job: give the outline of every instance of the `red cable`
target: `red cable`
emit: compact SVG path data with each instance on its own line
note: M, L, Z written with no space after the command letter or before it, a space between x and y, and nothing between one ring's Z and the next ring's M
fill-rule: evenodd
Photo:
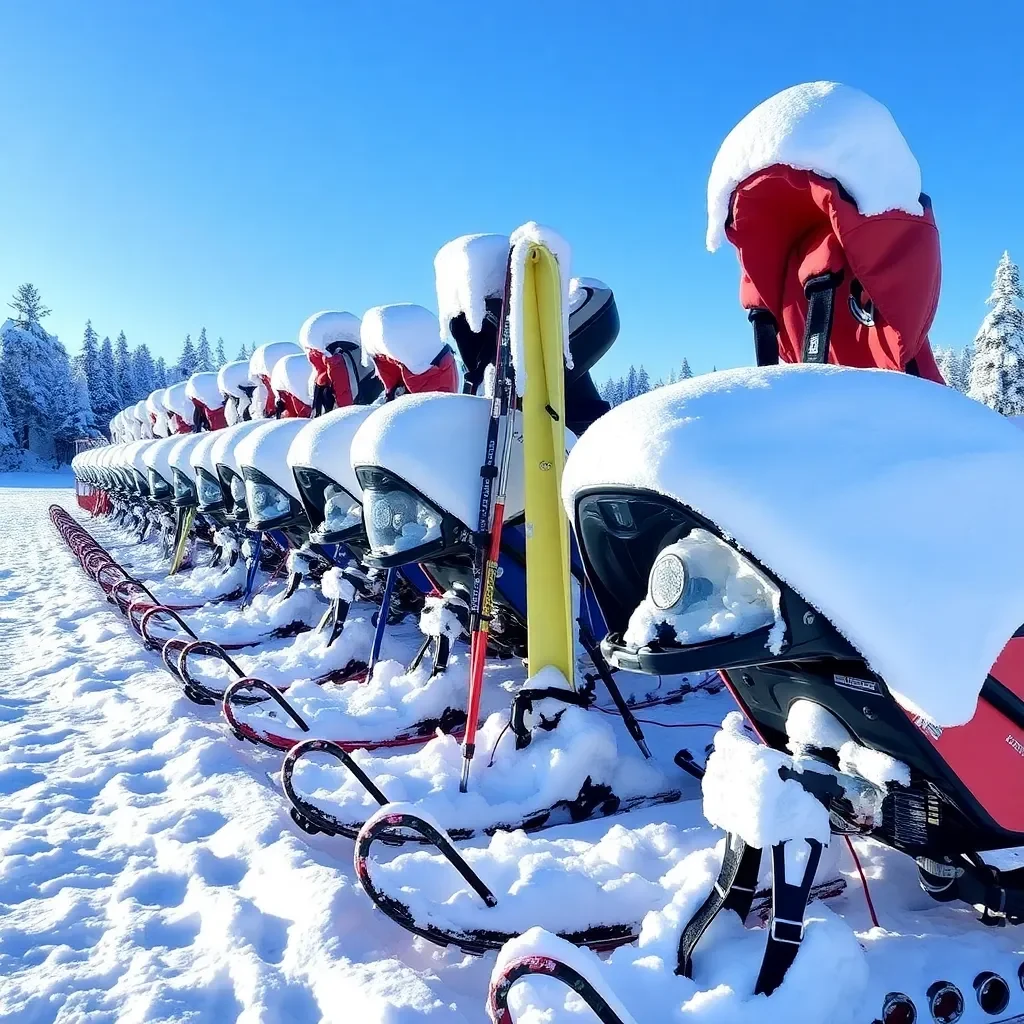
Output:
M859 859L849 836L844 837L860 878L870 917L875 928L880 927L871 896L867 880Z

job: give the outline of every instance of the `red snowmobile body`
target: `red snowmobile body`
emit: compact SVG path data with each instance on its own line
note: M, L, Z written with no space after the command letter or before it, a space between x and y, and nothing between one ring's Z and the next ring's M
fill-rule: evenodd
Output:
M167 417L173 434L186 434L192 431L191 424L187 423L181 416L174 412L168 410Z
M204 403L193 400L202 421L206 425L206 429L211 430L216 430L221 429L227 426L225 411L223 406L211 408Z
M354 404L359 390L359 380L354 361L355 357L352 352L347 350L331 353L324 352L317 349L309 349L307 355L316 375L315 382L318 388L330 388L334 397L334 408L341 408Z
M759 366L779 362L828 362L848 366L903 371L943 383L927 338L937 305L941 278L938 234L928 197L922 195L923 217L896 210L868 217L860 214L854 201L837 180L777 164L747 178L733 192L725 234L738 251L741 267L740 301L754 324ZM815 292L822 296L820 320L808 327L808 315Z

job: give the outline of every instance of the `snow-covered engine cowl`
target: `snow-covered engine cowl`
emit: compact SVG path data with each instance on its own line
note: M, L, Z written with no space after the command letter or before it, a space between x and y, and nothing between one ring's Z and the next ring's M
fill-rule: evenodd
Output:
M271 377L271 386L276 398L276 415L281 418L293 418L308 419L312 412L314 383L314 371L304 353L286 356L278 361L273 370Z
M323 311L310 316L300 328L299 340L314 371L313 415L355 404L367 405L380 395L381 385L372 368L364 365L361 359L360 318L345 311Z
M288 451L295 437L306 425L306 421L292 418L260 424L237 443L236 459L244 484L249 526L255 530L265 530L305 525L305 516L298 489L287 462Z
M182 438L169 450L168 461L171 471L172 493L172 504L180 508L195 507L198 503L196 473L191 463L191 455L200 441L204 439L205 432L194 432Z
M355 435L372 411L371 406L350 406L329 412L311 421L296 436L289 450L287 460L293 474L311 527L310 541L317 544L358 543L361 548L366 546L362 512L362 490L351 465L350 452Z
M180 439L179 434L171 437L157 440L143 451L142 459L146 467L149 496L156 504L169 505L173 497L173 478L169 458L171 450Z

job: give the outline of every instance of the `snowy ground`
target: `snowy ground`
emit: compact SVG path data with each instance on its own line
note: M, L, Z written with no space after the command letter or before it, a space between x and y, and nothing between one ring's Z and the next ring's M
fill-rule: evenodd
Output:
M43 486L19 487L8 478L0 537L0 891L0 1020L22 1022L355 1022L371 1024L482 1022L493 955L478 960L413 939L374 909L353 876L349 841L302 835L293 825L274 779L281 755L232 741L216 709L195 707L80 570L50 524L46 508L55 499L72 508L73 494ZM788 998L772 1002L785 1020L873 1019L885 991L910 990L924 1019L923 989L934 979L948 976L971 998L963 1021L997 1018L979 1016L969 984L980 968L996 969L1016 985L1005 1019L1024 1008L1015 973L1020 954L1017 929L984 929L969 908L941 907L920 893L911 861L858 842L883 926L872 930L854 867L842 843L834 853L849 885L845 894L812 911L813 924L795 981L817 997L807 998L784 986ZM584 964L614 986L638 1021L767 1020L765 1002L748 997L761 937L718 925L698 966L699 997L671 973L677 922L713 875L716 833L701 821L695 784L686 802L546 831L540 839L595 843L595 879L633 868L643 877L630 880L650 906L642 946L619 950L606 965L583 953ZM522 985L515 996L519 1024L589 1023L592 1018L547 982ZM700 759L713 731L646 728L660 758L684 744ZM719 721L727 706L725 698L701 695L661 720ZM504 864L511 878L541 879L544 859L514 858ZM481 839L471 844L488 857L498 848ZM503 844L516 856L519 839ZM660 708L643 713L657 722ZM665 856L670 841L680 855Z

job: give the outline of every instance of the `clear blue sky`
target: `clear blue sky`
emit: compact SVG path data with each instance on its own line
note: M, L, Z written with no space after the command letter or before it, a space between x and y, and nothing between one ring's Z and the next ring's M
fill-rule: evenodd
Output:
M319 308L363 309L387 301L416 301L435 308L431 259L441 243L464 232L508 231L530 218L552 225L573 244L575 272L607 279L618 295L624 331L597 373L601 378L642 360L656 376L687 356L695 370L749 363L752 341L737 302L737 269L733 252L704 250L706 177L717 147L736 121L766 96L799 81L830 78L863 88L889 106L922 166L943 236L944 286L932 344L964 344L976 331L997 259L1004 248L1024 261L1021 170L1024 165L1024 4L854 3L792 3L502 2L276 2L39 0L0 7L4 56L0 110L0 296L31 279L54 311L48 323L74 351L88 316L102 336L120 331L173 359L186 332L222 335L232 356L241 343L294 337L304 317Z

